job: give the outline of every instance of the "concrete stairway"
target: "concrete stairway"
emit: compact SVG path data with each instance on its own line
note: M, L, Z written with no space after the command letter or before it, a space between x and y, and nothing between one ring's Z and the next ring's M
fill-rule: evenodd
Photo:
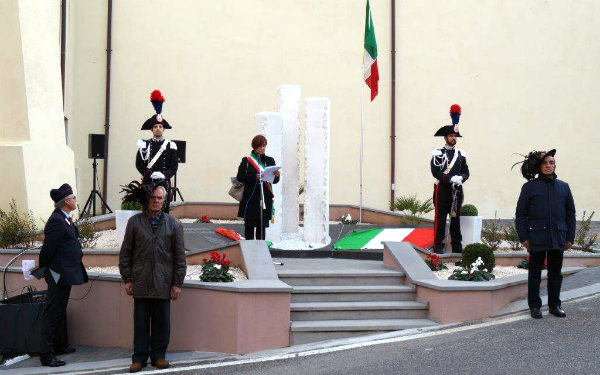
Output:
M278 269L279 279L294 288L291 300L291 328L290 337L291 345L391 331L435 325L436 323L428 319L428 304L415 301L415 288L406 284L403 272L383 268L381 262L329 259L285 259L287 265Z

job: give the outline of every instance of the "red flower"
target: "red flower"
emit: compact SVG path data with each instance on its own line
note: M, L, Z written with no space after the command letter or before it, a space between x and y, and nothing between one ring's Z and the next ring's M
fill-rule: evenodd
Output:
M210 219L208 215L203 215L201 218L202 222L206 223L210 223Z
M207 263L205 262L209 261L205 258L203 258L202 262L203 260L203 263Z
M437 259L433 259L432 262L431 261L433 267L437 267Z

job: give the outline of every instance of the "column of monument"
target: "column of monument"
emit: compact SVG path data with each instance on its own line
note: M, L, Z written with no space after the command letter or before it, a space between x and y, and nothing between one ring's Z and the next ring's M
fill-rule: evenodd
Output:
M305 137L305 179L306 183L305 192L304 217L304 241L311 243L327 244L329 240L329 192L330 174L329 170L330 156L330 99L315 97L305 99L306 122Z
M264 135L267 139L268 143L266 150L267 155L274 158L277 165L280 165L282 159L283 139L282 117L279 113L265 112L255 114L256 133ZM266 240L276 242L280 240L282 229L282 182L272 185L274 196L273 206L274 208L274 214L273 219L266 231ZM284 179L282 174L282 181Z
M300 142L300 123L301 93L301 85L280 85L278 89L278 111L281 115L283 126L283 152L281 162L283 176L280 183L282 186L282 193L281 197L282 205L282 233L295 233L298 231L299 219L299 197L300 175L299 150Z

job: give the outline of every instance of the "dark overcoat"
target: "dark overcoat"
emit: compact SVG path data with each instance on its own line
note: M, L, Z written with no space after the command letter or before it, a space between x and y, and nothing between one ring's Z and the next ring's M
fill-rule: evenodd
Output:
M175 218L165 213L159 218L158 228L152 228L150 213L146 211L129 218L119 256L119 268L122 279L125 283L131 282L133 286L133 294L134 298L170 299L171 286L182 287L186 273L186 259L184 245L182 224Z
M83 254L80 243L78 239L79 233L77 228L72 221L70 222L60 209L55 209L45 225L44 232L44 240L39 257L39 263L40 267L47 267L60 275L57 285L67 286L70 285L80 285L88 281L88 276L82 261Z
M238 170L236 179L244 184L243 195L239 205L238 213L238 217L242 217L247 222L255 222L260 220L260 183L257 179L257 171L251 163L250 164L245 156L241 161ZM264 186L264 196L266 208L263 212L263 221L267 224L271 217L274 197L272 192L269 188L267 182L263 182ZM275 160L271 157L264 155L256 154L252 150L252 154L257 155L259 159L266 166L272 166L276 165ZM275 177L274 183L279 183L279 177Z
M574 243L576 220L574 200L569 185L565 182L557 179L555 175L552 179L541 176L525 183L522 187L515 213L516 217L515 222L520 241L529 240L532 252L538 252L550 250L557 250L564 251L566 242Z

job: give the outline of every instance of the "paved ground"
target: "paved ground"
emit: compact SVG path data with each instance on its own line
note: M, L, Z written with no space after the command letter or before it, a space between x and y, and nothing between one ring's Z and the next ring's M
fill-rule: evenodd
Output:
M430 331L416 332L404 336L372 337L367 341L350 343L338 342L337 347L295 353L284 350L262 353L263 357L243 356L225 361L177 366L168 372L177 374L234 375L241 374L260 375L275 374L279 375L312 374L334 375L345 374L431 374L439 375L476 374L599 374L597 348L600 343L600 317L596 313L600 307L600 294L581 300L565 303L564 307L568 314L567 318L557 318L544 313L544 319L532 320L526 312L499 319L484 320ZM162 372L148 370L141 373L153 374Z
M567 319L560 319L546 315L540 322L528 319L526 300L522 299L507 306L501 317L487 320L487 325L480 328L382 345L308 357L298 360L289 359L278 361L219 368L208 368L177 373L192 374L351 374L367 373L458 374L481 373L486 374L557 373L600 374L596 352L600 341L600 319L597 313L600 307L600 267L592 267L565 278L563 282L563 305L568 315ZM39 366L39 359L35 357L6 368L0 367L0 375L6 374L17 375L68 372L106 374L124 372L130 362L130 353L129 349L110 348L78 347L76 353L60 357L68 362L68 366L56 369L43 368ZM247 359L276 354L278 351L246 356L231 356L218 353L192 352L169 353L167 358L179 367L208 362L224 363L225 360ZM368 342L373 338L359 338L311 344L283 349L278 353L291 353L324 348L335 348L349 343ZM316 270L331 267L331 263L322 259L286 259L284 267L291 270L306 267L306 261L311 262L311 268ZM357 261L338 259L335 264L343 264L348 268L353 268ZM519 318L499 325L491 324L512 316L516 311ZM359 261L370 267L380 267L380 262ZM474 327L482 322L467 322L460 327ZM595 297L580 301L572 299L590 295ZM401 336L407 333L397 332L386 336ZM529 336L536 337L531 343L527 341ZM113 369L106 372L99 370L107 368ZM549 345L539 345L543 341ZM142 373L153 370L149 368Z

